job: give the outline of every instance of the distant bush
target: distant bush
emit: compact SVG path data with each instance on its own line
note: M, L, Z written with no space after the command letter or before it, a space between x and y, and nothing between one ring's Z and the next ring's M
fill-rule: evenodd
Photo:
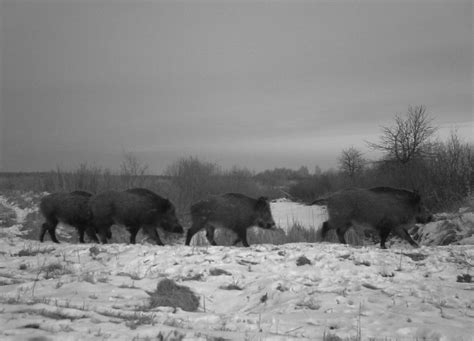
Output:
M271 192L269 188L261 185L256 179L252 172L244 168L233 167L231 170L224 170L215 163L201 161L196 157L180 158L166 169L165 174L170 181L173 190L170 194L170 197L179 209L183 209L187 211L190 206L197 201L201 200L210 195L214 195L231 192L237 192L254 197L265 195L273 198L276 192Z
M341 188L345 187L344 178L342 174L333 170L328 170L328 171L317 174L299 181L290 186L288 191L291 196L305 202L311 202L316 198L336 191Z

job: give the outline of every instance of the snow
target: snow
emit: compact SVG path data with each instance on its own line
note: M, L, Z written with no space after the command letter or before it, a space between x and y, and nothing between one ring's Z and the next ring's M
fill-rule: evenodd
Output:
M253 245L249 248L220 246L191 247L180 244L161 246L150 245L42 243L22 239L13 229L1 228L0 255L0 340L27 340L33 338L48 340L105 340L160 339L209 340L220 338L236 340L322 340L324 335L336 335L342 339L411 340L472 340L474 333L474 283L458 281L460 276L472 274L474 247L469 243L470 212L445 218L468 231L458 245L424 245L416 250L406 243L399 243L384 251L376 245L358 247L329 243L299 243L280 245ZM200 306L196 313L170 307L147 308L149 294L164 277L188 287L200 298ZM284 228L296 221L304 226L317 228L325 218L325 210L317 206L308 206L280 200L271 204L276 223ZM298 266L297 259L305 257L312 263ZM424 225L435 236L435 223ZM230 285L241 290L228 290Z
M320 244L254 245L249 248L233 247L188 247L181 245L165 246L112 244L96 246L100 253L91 252L91 245L59 244L31 242L27 249L48 252L22 257L16 256L26 246L17 236L1 239L0 274L2 311L0 315L1 339L41 335L73 339L90 338L131 339L136 336L153 337L163 330L176 330L192 340L201 335L237 339L261 337L265 339L317 339L330 332L341 337L355 337L360 329L363 337L410 339L426 337L449 340L470 340L473 333L474 303L473 284L456 282L457 276L469 271L474 253L472 246L462 245L413 249L382 250L375 247L354 248L338 244ZM153 291L159 280L168 278L191 288L201 299L199 312L188 312L166 308L144 311L148 297L145 291ZM40 268L59 262L68 269L49 277ZM152 317L154 325L144 324L132 329L126 325L141 315ZM312 263L297 267L296 260L304 254ZM224 290L227 284L235 284L243 290ZM211 269L221 269L230 274L212 275ZM36 323L39 329L24 328ZM201 275L199 280L189 280L197 274Z
M457 214L446 214L440 215L436 221L423 226L418 231L417 239L424 245L443 245L455 243L464 244L473 244L474 226L474 212L470 212L462 209Z
M285 199L281 199L270 202L270 204L273 218L277 226L286 231L293 225L298 224L304 227L318 229L322 224L328 218L325 206L312 205L312 206L289 201Z
M27 207L23 209L16 205L8 201L6 197L0 196L0 205L4 206L5 208L10 209L14 211L16 215L17 223L20 224L24 223L26 218L28 214L38 211L38 208L33 206L34 207Z

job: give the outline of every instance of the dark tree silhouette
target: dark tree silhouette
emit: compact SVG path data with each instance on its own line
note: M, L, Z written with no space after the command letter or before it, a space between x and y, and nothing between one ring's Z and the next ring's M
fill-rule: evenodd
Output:
M405 116L396 115L395 120L395 125L390 127L382 127L382 135L378 143L367 142L369 146L374 149L386 152L389 160L397 161L402 164L405 164L416 158L426 156L428 149L428 142L437 129L431 125L432 120L426 112L426 107L422 105L414 107L410 106Z
M358 174L362 172L364 165L365 161L362 156L362 153L355 148L351 147L343 150L338 160L340 170L347 175L352 179Z

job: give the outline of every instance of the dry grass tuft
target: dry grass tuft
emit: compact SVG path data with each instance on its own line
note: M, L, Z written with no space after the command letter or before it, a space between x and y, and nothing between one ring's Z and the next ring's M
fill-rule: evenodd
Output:
M297 266L310 265L312 264L310 260L306 257L303 255L304 256L300 256L296 261L296 264Z
M199 297L195 294L186 286L181 286L177 284L172 280L168 279L164 279L159 282L155 291L149 294L150 298L149 308L153 308L161 306L166 306L170 307L179 308L178 307L185 311L197 311L199 304Z
M242 290L244 289L235 282L227 285L223 285L219 287L220 289L227 290Z
M56 249L53 247L47 247L43 248L39 247L38 248L34 248L30 245L31 246L26 247L18 252L19 253L14 255L20 257L28 257L35 256L39 254L44 254L53 252Z
M45 272L44 278L47 279L56 278L66 274L70 274L73 272L67 267L66 267L60 263L51 263L41 268L41 272Z
M217 268L213 268L209 270L209 274L212 276L216 276L225 275L231 276L232 274L229 272L225 270Z
M204 280L204 275L201 273L197 273L195 274L191 273L181 278L181 281L200 281Z
M458 275L457 278L457 282L466 283L470 283L474 282L472 280L472 276L469 274L465 274L461 275Z

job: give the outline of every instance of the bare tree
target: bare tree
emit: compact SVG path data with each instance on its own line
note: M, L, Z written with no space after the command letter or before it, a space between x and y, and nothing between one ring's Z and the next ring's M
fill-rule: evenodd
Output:
M375 143L367 142L371 148L386 152L389 159L394 160L402 164L405 164L418 157L425 156L429 140L436 131L436 128L431 125L432 120L426 112L426 107L422 105L413 107L409 106L407 114L403 117L396 114L395 121L395 125L390 127L382 127L383 134L379 143Z
M338 160L339 168L342 172L346 174L352 179L358 174L362 172L364 165L365 161L362 156L362 153L355 148L351 147L343 150Z
M121 170L121 175L128 188L133 187L142 186L144 181L144 177L143 177L146 173L148 169L148 165L143 163L138 159L136 155L131 152L123 152L123 160L120 166Z
M456 132L452 131L448 139L444 142L437 142L433 147L433 153L434 157L430 160L430 175L436 185L436 191L444 197L449 199L451 202L458 199L471 196L472 194L474 179L474 145L463 142Z

